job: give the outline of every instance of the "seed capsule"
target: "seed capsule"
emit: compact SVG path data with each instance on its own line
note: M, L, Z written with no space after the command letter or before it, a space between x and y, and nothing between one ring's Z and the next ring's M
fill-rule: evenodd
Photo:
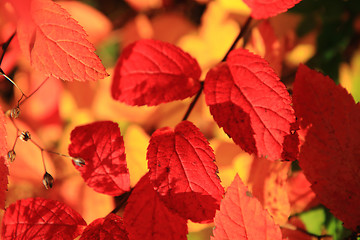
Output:
M15 118L14 119L18 118L21 112L19 107L15 107L17 108L12 109L10 113L11 118Z
M8 151L7 155L7 159L11 162L13 162L15 160L16 156L16 154L14 150L9 150L11 151Z
M43 183L46 189L52 188L54 180L54 178L47 172L46 171L43 177Z
M23 131L20 136L20 138L21 140L26 142L27 141L31 139L31 134L27 131Z
M72 158L73 163L78 166L81 167L84 165L85 165L85 161L81 158L80 157L78 158Z

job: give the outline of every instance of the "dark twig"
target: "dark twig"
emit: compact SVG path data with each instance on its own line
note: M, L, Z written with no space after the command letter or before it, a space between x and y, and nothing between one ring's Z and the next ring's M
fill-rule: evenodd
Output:
M16 33L17 32L14 32L7 41L0 45L2 45L2 50L3 50L0 60L0 66L2 62L7 49L10 44Z
M237 43L244 35L247 31L250 25L252 18L253 17L249 16L246 21L244 25L241 29L238 35L234 41L232 45L229 49L227 53L226 53L224 57L221 61L222 62L226 61L227 58L229 54L235 47Z
M184 116L182 120L183 121L187 120L187 119L189 116L196 103L202 92L204 83L203 82L199 83L201 84L201 86L195 97L189 106L187 111Z
M250 25L252 19L250 15L241 29L238 35L229 49L222 60L220 61L222 62L226 61L228 55L235 47L237 43L244 35L247 31ZM190 104L182 120L183 121L187 120L190 114L199 98L203 90L204 83L202 82L201 81L201 86L195 97L191 103Z

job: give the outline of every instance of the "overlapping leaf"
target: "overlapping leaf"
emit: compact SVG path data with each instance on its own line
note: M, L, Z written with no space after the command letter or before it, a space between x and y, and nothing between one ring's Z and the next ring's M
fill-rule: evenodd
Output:
M86 183L97 192L115 196L119 195L130 189L129 173L127 167L125 156L125 151L123 139L120 133L120 129L116 123L109 121L103 121L77 127L71 132L71 143L69 146L69 154L75 158L81 158L86 161L84 166L75 166L80 172Z
M154 190L152 185L149 180L149 174L145 174L140 180L135 187L130 196L124 213L124 222L126 230L129 234L129 239L134 240L170 239L178 240L182 239L182 240L186 239L187 229L186 219L179 216L175 213L168 209L160 199L158 193Z
M276 161L272 162L267 160L263 158L259 158L255 157L252 163L251 169L249 174L248 185L252 190L253 195L257 198L264 208L268 210L271 215L276 223L281 225L286 223L290 214L290 205L287 192L287 186L286 184L290 167L290 162L284 162Z
M359 177L360 167L359 157L360 155L360 105L355 103L353 97L342 87L337 85L329 78L301 64L298 70L294 85L294 106L297 115L303 128L310 126L305 139L305 143L302 145L299 157L299 162L304 172L319 200L323 204L338 218L344 222L345 227L355 230L359 226L360 220L360 207L359 209L360 195L359 191L360 187Z
M61 239L72 240L81 234L86 223L78 213L63 203L54 200L50 200L39 198L31 198L24 200L20 200L9 206L6 210L3 218L2 227L2 239L39 239L43 240L50 239L54 240L57 239Z
M268 63L260 57L251 53L244 49L237 49L230 53L225 63L221 63L207 73L204 89L207 104L215 120L233 140L245 150L250 153L255 153L259 156L266 156L271 160L281 159L288 155L287 151L293 152L293 148L287 149L291 144L284 140L286 136L291 136L290 131L290 124L295 121L293 110L290 105L291 101L288 93L283 83L280 82L278 77L270 67Z
M195 222L212 222L216 209L218 209L224 191L217 174L217 167L215 163L215 156L208 142L198 128L188 121L183 121L176 126L175 130L165 127L154 132L150 140L147 156L150 175L150 179L155 189L169 208L177 212L186 219L190 219Z
M260 239L273 240L282 239L279 226L275 224L273 220L267 211L263 209L259 201L255 198L251 194L243 183L238 175L236 175L232 183L227 190L224 200L221 202L220 211L216 212L215 221L215 227L213 233L216 240L234 239L251 240L262 240Z
M30 61L35 68L49 76L53 76L59 79L70 81L76 80L79 81L86 81L102 79L107 76L105 69L101 63L100 59L95 54L93 45L86 39L87 35L81 26L62 8L57 4L50 0L10 0L10 1L19 17L17 32L18 39L23 53Z
M125 48L115 67L113 80L111 89L113 98L130 105L156 105L166 102L183 99L192 96L199 90L200 86L199 78L201 73L200 68L196 60L176 46L164 42L153 40L139 40Z
M84 231L80 239L81 240L105 240L109 239L118 240L127 240L128 238L127 233L124 226L122 218L112 213L110 214L104 218L100 218L95 220L90 224L87 227Z
M247 4L251 10L251 16L256 19L263 19L271 17L283 12L285 12L290 8L294 7L296 3L297 4L302 0L264 0L243 0L245 4Z
M0 208L4 210L5 204L5 193L7 189L9 171L7 166L5 157L7 153L7 143L6 138L7 134L6 133L5 122L5 118L1 108L0 106Z

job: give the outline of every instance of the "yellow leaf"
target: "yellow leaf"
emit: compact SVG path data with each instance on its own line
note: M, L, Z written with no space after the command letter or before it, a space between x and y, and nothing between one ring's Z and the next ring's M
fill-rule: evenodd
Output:
M239 32L239 27L237 22L229 17L229 13L223 8L219 2L210 2L207 6L207 8L202 18L201 25L197 33L186 35L178 41L178 45L197 59L203 70L207 69L218 63L224 56L232 44Z
M127 166L129 170L130 176L130 182L131 186L135 186L138 181L148 170L146 156L147 148L150 138L145 132L142 128L137 125L130 125L127 129L126 133L124 137L126 156Z

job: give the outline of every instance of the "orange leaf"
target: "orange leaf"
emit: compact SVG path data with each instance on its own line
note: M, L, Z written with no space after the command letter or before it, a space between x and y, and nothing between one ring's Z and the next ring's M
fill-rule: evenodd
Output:
M267 211L263 209L259 201L255 198L251 194L243 183L238 175L236 175L232 183L227 190L225 197L221 203L220 210L216 212L215 221L215 228L213 232L215 240L229 239L256 240L264 239L273 240L281 239L281 232L279 226L275 224L273 220Z
M10 0L12 4L19 16L17 32L20 47L24 54L30 61L33 67L49 76L53 76L60 79L70 81L74 80L81 81L86 81L102 79L108 75L99 58L94 52L95 48L86 38L86 34L82 27L70 16L68 12L55 3L49 0Z
M274 219L277 224L282 224L286 223L290 214L290 205L287 192L287 186L286 184L288 176L288 172L290 167L290 162L283 162L277 161L271 162L264 158L255 157L252 164L249 177L248 183L249 187L251 187L253 195L261 202L263 207L268 210Z

